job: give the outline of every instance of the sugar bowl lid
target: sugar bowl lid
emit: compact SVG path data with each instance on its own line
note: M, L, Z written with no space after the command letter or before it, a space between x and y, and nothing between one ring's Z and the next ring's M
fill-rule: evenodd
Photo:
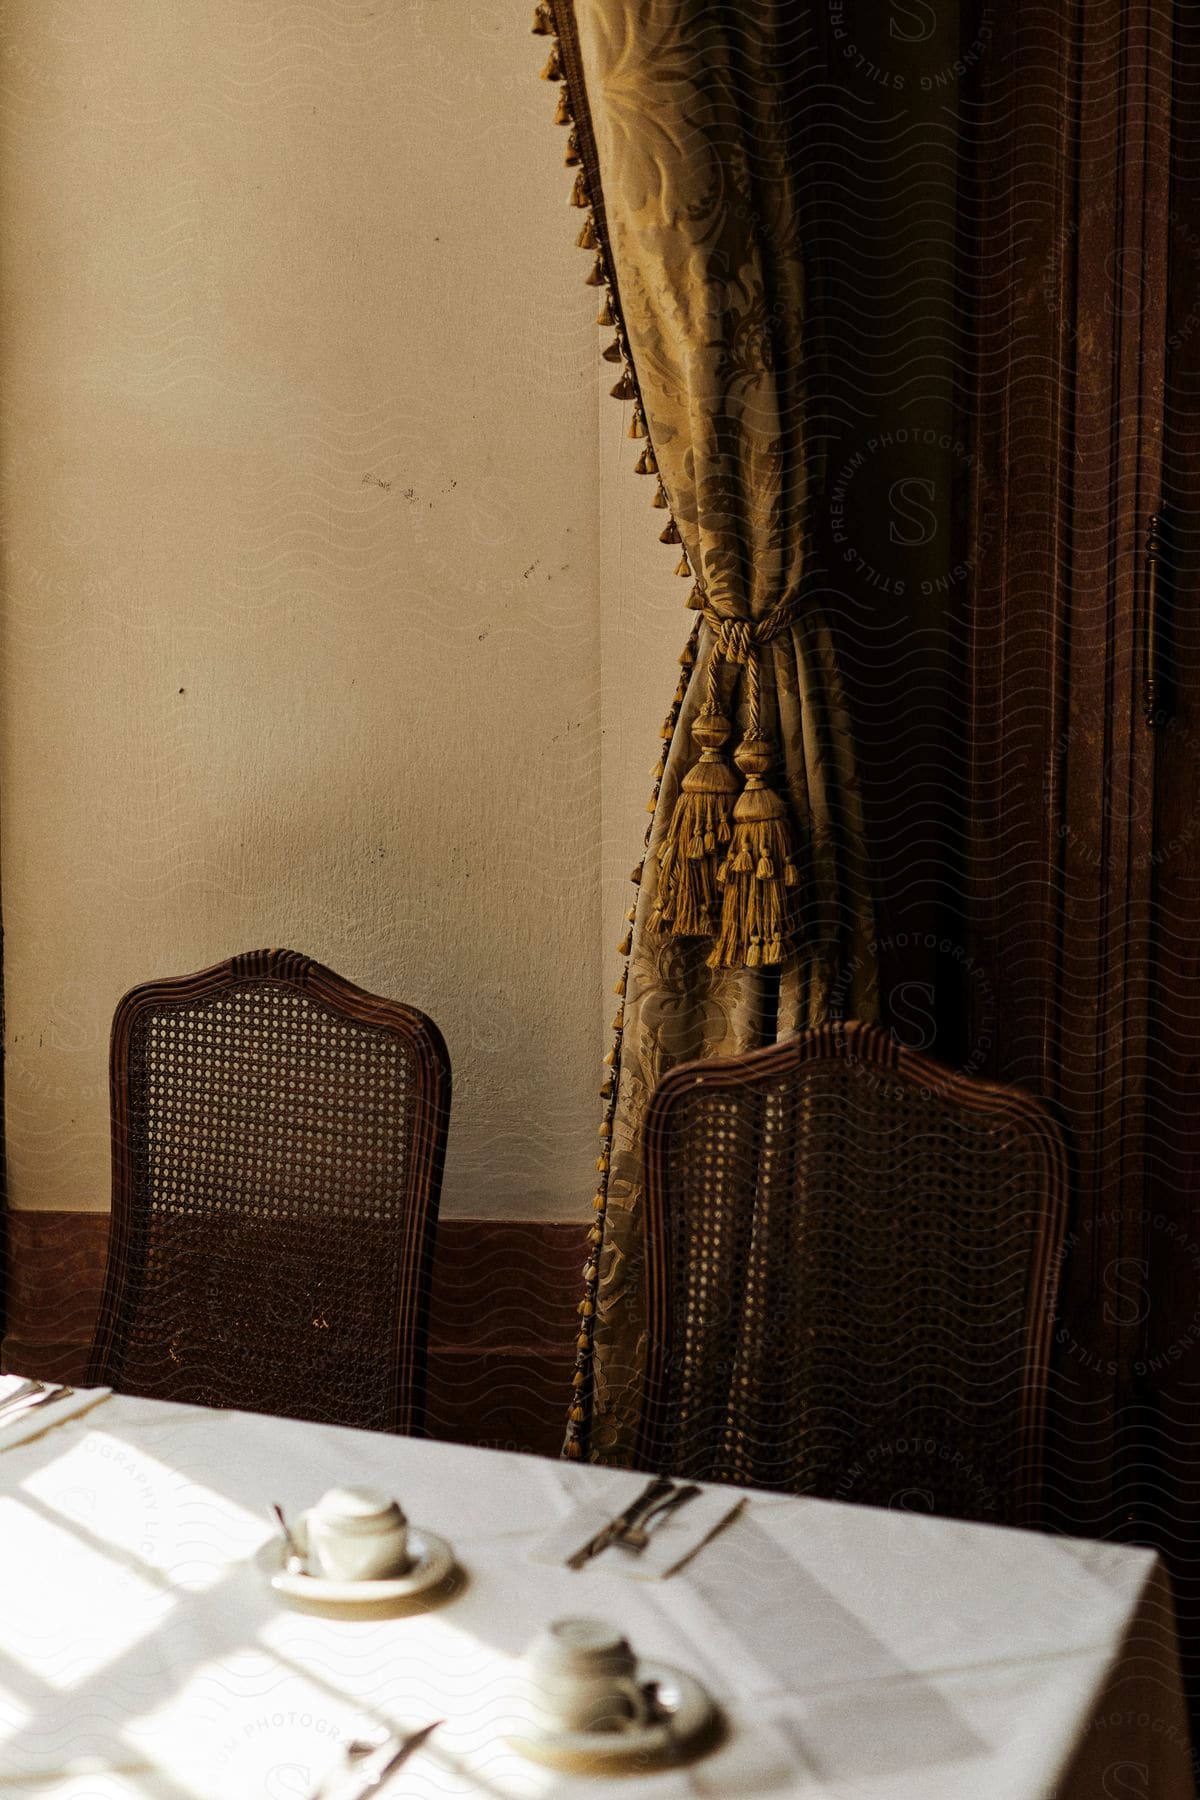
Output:
M358 1487L335 1487L324 1494L313 1509L311 1516L317 1523L348 1533L368 1533L392 1529L407 1522L398 1502L380 1490Z

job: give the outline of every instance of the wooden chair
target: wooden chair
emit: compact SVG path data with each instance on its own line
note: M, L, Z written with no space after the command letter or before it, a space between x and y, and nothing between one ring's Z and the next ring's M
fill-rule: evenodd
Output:
M668 1072L651 1099L645 1122L647 1363L637 1462L686 1476L1017 1524L1037 1522L1051 1324L1064 1239L1067 1185L1062 1135L1041 1104L1025 1093L949 1072L873 1026L828 1026L739 1058L688 1063Z
M137 986L117 1005L111 1037L112 1216L106 1278L87 1380L138 1395L406 1432L421 1428L429 1282L451 1095L450 1063L438 1028L414 1009L367 993L291 950L246 953L193 975Z

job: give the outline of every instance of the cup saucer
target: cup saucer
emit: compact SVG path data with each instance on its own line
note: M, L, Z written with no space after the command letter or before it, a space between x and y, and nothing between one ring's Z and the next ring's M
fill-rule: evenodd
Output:
M672 1666L652 1660L640 1660L636 1677L640 1685L654 1684L664 1716L651 1723L621 1731L532 1731L527 1735L509 1734L506 1741L527 1759L565 1771L583 1772L615 1768L635 1762L640 1767L685 1761L715 1741L719 1717L713 1700L695 1677Z
M438 1586L455 1566L455 1555L449 1542L426 1529L409 1528L410 1565L403 1573L388 1577L359 1580L337 1580L304 1571L287 1572L285 1548L280 1537L269 1538L255 1558L274 1590L292 1599L324 1605L360 1607L414 1598ZM308 1557L307 1513L300 1513L291 1530L301 1557Z

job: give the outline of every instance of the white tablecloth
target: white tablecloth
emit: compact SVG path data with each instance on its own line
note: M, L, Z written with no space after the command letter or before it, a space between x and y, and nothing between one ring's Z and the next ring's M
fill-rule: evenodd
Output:
M813 1800L1187 1800L1193 1793L1169 1590L1150 1553L821 1502L756 1496L745 1516L676 1578L634 1583L602 1561L579 1573L533 1561L530 1550L558 1517L600 1492L617 1504L641 1486L641 1477L527 1457L115 1396L23 1445L0 1446L0 1794L51 1800L295 1800L342 1760L344 1741L383 1721L402 1730L439 1716L447 1723L386 1791L400 1800L470 1796L493 1800L609 1793L635 1800L798 1795ZM725 1746L689 1768L602 1781L551 1774L504 1747L516 1660L546 1620L580 1612L618 1619L640 1652L691 1669L717 1697L730 1723ZM453 1540L468 1580L438 1609L391 1619L329 1619L287 1609L269 1588L253 1558L271 1532L270 1501L297 1513L332 1484L379 1484L399 1496L411 1519Z

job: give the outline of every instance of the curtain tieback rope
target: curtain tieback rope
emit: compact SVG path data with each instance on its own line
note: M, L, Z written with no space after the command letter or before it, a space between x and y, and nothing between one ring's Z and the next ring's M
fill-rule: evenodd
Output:
M793 620L797 606L790 600L780 602L758 621L719 616L707 603L700 609L713 634L705 701L691 728L702 755L683 779L658 855L660 887L650 924L678 935L714 938L708 961L712 968L778 966L796 946L799 876L794 835L786 801L764 779L776 759L776 749L762 728L760 655ZM724 661L745 675L745 732L732 757L745 782L739 794L739 778L722 754L733 728L719 701L719 670Z
M708 601L703 601L699 609L705 622L713 632L722 659L744 665L754 650L768 646L792 623L798 612L797 602L789 597L778 602L758 620L722 616L716 612Z

